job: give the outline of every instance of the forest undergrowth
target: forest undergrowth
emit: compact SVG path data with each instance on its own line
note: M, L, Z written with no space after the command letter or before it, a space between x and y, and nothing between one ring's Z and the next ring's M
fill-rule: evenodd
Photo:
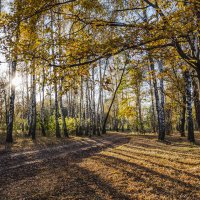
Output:
M1 159L0 166L0 183L1 187L0 192L1 198L6 199L107 199L200 199L200 135L196 134L197 140L196 144L192 144L188 143L186 138L181 138L178 136L167 136L167 143L159 142L156 135L149 134L144 135L121 133L110 133L101 137L83 138L73 137L69 140L62 139L58 142L57 140L52 140L52 144L46 143L47 146L42 145L42 140L38 141L37 151L31 150L17 153L5 152ZM48 148L48 145L54 145L54 147ZM13 151L17 149L16 144Z

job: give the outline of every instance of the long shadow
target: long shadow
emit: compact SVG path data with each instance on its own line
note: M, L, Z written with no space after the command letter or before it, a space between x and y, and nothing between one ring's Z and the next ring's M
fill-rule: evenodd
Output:
M152 181L152 179L151 175L155 176L155 180L159 177L161 178L163 182L168 181L172 182L170 187L173 191L175 184L178 184L182 189L181 191L177 190L177 197L183 194L191 196L196 198L193 199L198 199L199 197L195 197L195 195L197 195L193 193L195 188L198 191L200 188L196 186L171 177L155 171L149 168L139 165L135 163L130 163L124 160L114 157L106 155L99 155L95 157L90 158L97 162L100 161L110 167L121 170L123 172L129 176L129 177L134 179L135 178L137 182L141 181L147 184L147 188L152 186L154 188L154 192L158 194L167 196L169 198L170 196L174 198L174 194L170 193L169 187L165 189L165 186L162 187L155 184L150 181L140 177L141 171L146 172L146 176L151 177L151 179ZM134 172L130 172L126 170L125 170L128 166L132 167L133 171ZM121 167L118 166L122 165L121 166Z
M142 161L144 161L151 164L155 165L159 167L164 168L175 171L176 172L186 174L188 176L193 177L199 179L200 182L200 177L199 175L195 175L191 173L184 171L181 170L170 166L164 165L162 165L158 163L150 161L147 159L142 158L141 156L142 155L138 153L138 157L136 156L130 155L132 156L123 153L119 150L118 149L114 149L113 151L113 149L109 152L114 153L118 155L124 156L128 158L134 159L138 159Z
M156 145L146 141L140 140L137 141L131 142L130 144L139 146L144 147L151 149L158 148L156 149L161 148L161 150L166 151L168 150L164 149L169 146L172 147L187 147L187 148L191 147L199 148L197 149L200 150L200 148L198 147L196 146L198 145L192 146L194 145L190 146L189 147L189 142L188 145L184 144L186 145L182 144L172 144L168 145L170 144L166 144L160 143L162 144L156 143ZM182 151L178 151L178 149L176 149L176 152L179 153L183 153Z
M188 163L180 161L174 161L173 159L164 157L163 156L148 154L150 153L138 153L134 151L132 151L132 149L136 149L141 150L141 148L139 147L132 146L128 145L124 145L125 147L129 149L130 147L130 150L126 150L128 151L126 152L143 155L148 157L159 158L169 160L169 161L178 163L188 165L195 166L200 164L200 163ZM191 155L187 155L188 157L191 156L192 159L194 157ZM149 149L143 149L146 151ZM127 151L125 150L123 149L123 151ZM170 155L169 153L168 155Z
M16 158L17 164L20 160L28 161L29 157L32 159L35 157L35 159L38 159L39 157L44 155L44 153L49 153L53 154L56 153L60 153L64 151L64 150L68 150L75 146L79 145L80 148L83 147L91 146L91 144L97 145L95 144L100 144L111 145L109 144L113 142L111 139L111 135L110 137L102 138L103 139L97 138L83 138L79 141L76 141L72 143L62 145L54 146L52 147L33 150L31 150L23 152L19 153L21 152L16 153L8 152L4 155L0 157L0 161L3 160L3 163L0 162L0 168L3 166L1 165L5 163L6 166L15 161ZM129 138L119 137L113 141L116 142L120 142L122 143L127 142L130 140ZM16 157L15 154L18 154ZM113 135L112 138L114 138ZM33 155L33 157L30 156Z
M28 178L33 177L40 173L42 173L44 168L47 168L53 166L53 164L58 162L59 161L60 163L65 162L80 162L85 158L89 157L99 152L108 149L106 148L116 147L120 145L123 145L129 142L129 138L125 140L113 141L114 143L96 147L96 146L82 150L80 145L80 149L75 152L68 152L67 154L64 152L61 153L60 151L52 152L49 154L41 154L39 151L34 157L34 159L29 157L25 155L21 156L16 160L15 159L15 163L18 162L18 165L21 164L21 166L13 169L14 168L7 168L5 164L3 164L3 169L0 173L0 184L4 187L6 187L11 181L14 182ZM41 159L41 162L29 163L31 164L25 163L30 161L34 161L36 157L36 161ZM58 157L54 157L51 155L58 155ZM9 160L9 158L7 162L8 164Z
M76 164L72 164L74 165L69 165L69 166L66 170L66 166L62 166L59 170L64 171L71 176L65 177L59 177L61 178L57 180L59 184L55 185L54 189L51 191L46 192L40 195L38 199L47 199L48 194L52 196L50 197L64 198L71 197L71 199L89 199L102 200L109 199L128 200L132 199L128 195L121 192L115 188L108 182L100 177L99 175L95 174L89 170L81 167Z
M131 145L132 144L128 144L125 146L132 148L142 149L147 150L147 147L149 151L156 151L167 154L171 155L174 154L179 154L185 156L189 156L191 155L196 158L200 158L200 156L196 155L194 155L190 153L189 154L182 151L174 151L174 149L168 150L164 149L163 146L159 146L159 147L157 146L148 144L135 142L135 143Z
M96 145L101 144L106 146L111 145L109 139L104 139L105 142L101 142L101 140L96 140L98 141L93 140L89 141L85 140L78 142L74 143L74 144L65 145L61 148L54 147L53 149L49 148L47 149L43 149L30 154L28 153L19 154L18 156L14 156L14 158L12 154L9 154L1 158L0 167L0 174L2 170L4 171L10 168L9 167L9 166L18 165L23 165L28 162L34 160L42 160L42 159L47 157L48 158L53 156L58 155L62 153L66 150L71 151L69 150L73 150L76 148L78 143L78 148L86 148L91 146L92 145ZM125 140L117 140L113 142L125 144L123 143L130 141L127 139Z
M169 176L153 170L144 166L142 166L138 164L126 161L122 159L106 155L97 155L99 156L105 158L103 159L108 159L110 160L115 159L116 162L133 167L133 169L139 169L150 174L154 176L159 176L161 178L172 182L175 183L180 184L178 185L182 186L189 188L193 188L193 189L195 188L200 189L200 188L193 185L189 183L187 183L183 181L179 180Z
M182 137L175 135L171 135L173 136L167 136L167 140L168 138L171 142L172 140L172 145L175 146L181 146L182 144L179 143L182 142L182 141L188 143L189 145L189 140L188 142L187 137L180 138ZM195 134L195 146L199 146L198 147L200 146L200 142L199 135ZM184 145L184 143L183 146L187 146L187 144Z
M100 162L104 165L105 165L110 168L112 168L116 170L118 170L127 176L133 180L131 181L138 182L136 183L142 182L146 184L146 188L151 187L153 187L153 194L156 193L158 195L165 195L169 197L172 194L169 191L169 190L155 184L151 181L142 177L140 173L137 173L137 169L136 171L133 167L133 172L126 170L127 164L125 168L124 164L123 167L120 167L119 163L113 160L114 158L113 156L112 161L103 158L98 156L96 157L92 157L91 159L95 161L93 162Z
M10 191L9 184L11 183L15 183L17 187L19 181L23 180L24 184L20 186L20 191L17 191L17 196L21 199L27 198L30 199L48 199L51 195L51 199L55 197L54 199L61 197L66 199L69 197L72 199L100 199L98 200L111 199L127 200L132 199L127 195L122 193L116 189L109 183L90 171L84 168L79 167L77 164L71 164L68 159L59 158L55 160L51 163L41 163L38 165L32 165L26 168L21 168L17 171L11 172L5 176L0 180L0 184L3 186L0 190L0 195L2 199L13 199L8 195L12 195L12 188ZM30 180L37 182L39 177L44 180L44 186L51 174L56 174L57 182L50 188L46 190L39 186L32 186ZM89 156L94 155L94 151L93 153L79 155L79 158L71 158L74 162L79 161ZM9 193L7 190L7 184L8 185ZM25 189L29 188L28 191ZM34 177L37 176L37 178Z

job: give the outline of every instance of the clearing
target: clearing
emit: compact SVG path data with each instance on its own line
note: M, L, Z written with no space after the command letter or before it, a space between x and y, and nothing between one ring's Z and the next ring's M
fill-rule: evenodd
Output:
M161 143L157 141L156 135L140 135L117 133L110 133L101 137L83 138L73 137L68 140L62 139L60 144L50 144L36 148L32 147L23 151L16 148L12 151L7 152L0 150L0 199L41 199L70 199L74 200L87 199L103 200L112 199L120 200L131 199L193 199L195 200L200 199L200 152L199 139L196 146L188 143L185 138L181 138L174 136L167 136L168 143Z

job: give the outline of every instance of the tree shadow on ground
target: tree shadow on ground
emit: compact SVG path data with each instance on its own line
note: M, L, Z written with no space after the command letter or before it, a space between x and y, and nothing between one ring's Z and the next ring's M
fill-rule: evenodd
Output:
M66 166L62 166L59 170L65 172L63 173L69 175L67 176L63 175L59 177L57 182L58 182L53 189L54 190L49 191L38 196L40 200L41 199L46 199L49 195L55 199L62 199L60 198L69 199L95 199L100 200L111 199L128 200L132 199L128 195L121 192L115 188L107 181L101 178L100 177L99 175L95 174L89 170L81 167L76 164L72 164L74 165L69 165L69 166L66 170Z
M152 157L147 159L147 158L143 158L141 154L139 153L135 153L135 151L133 155L130 155L130 151L125 151L125 153L123 148L123 151L116 149L110 151L111 153L115 153L117 155L123 156L131 159L143 161L154 166L157 166L161 168L165 168L169 170L174 171L174 173L181 173L190 177L192 177L200 180L200 175L196 175L188 172L186 171L184 171L174 167L162 164L156 162L156 159L152 159ZM144 156L146 157L146 155Z
M4 171L0 171L1 180L0 178L0 185L2 186L0 189L0 196L4 199L13 199L14 197L18 199L22 198L35 199L47 199L51 192L51 196L59 196L60 192L65 192L69 190L70 192L69 197L73 192L74 196L73 199L79 199L81 198L76 198L77 192L81 192L83 189L81 185L84 182L86 189L84 189L85 196L90 189L94 197L96 189L90 186L93 184L100 188L99 190L107 190L108 196L112 195L112 193L122 198L120 199L129 199L124 195L119 193L110 185L99 178L95 175L90 174L90 172L85 169L80 169L77 165L69 163L79 163L85 158L87 158L101 151L111 147L115 147L128 143L129 139L125 140L118 140L113 143L107 143L103 141L103 146L91 146L91 148L85 149L81 148L75 152L70 152L67 154L64 153L54 158L48 157L48 154L41 156L40 152L36 153L34 157L37 160L32 160L26 155L21 155L19 160L15 161L21 166L14 168L6 168L6 164L4 167ZM64 181L63 185L60 185L60 180L53 184L56 179L60 179ZM87 187L87 180L90 178L92 179ZM65 177L59 175L62 173L65 173ZM93 199L106 199L104 198L98 197ZM26 163L27 161L34 161L29 163ZM75 187L75 183L77 184L77 188ZM37 161L41 157L41 160ZM57 153L60 154L59 150ZM65 179L67 180L65 183ZM39 198L35 197L39 196Z
M143 190L153 187L152 193L165 198L169 198L178 199L178 197L184 196L186 197L190 197L190 199L197 199L200 197L198 196L194 196L196 195L194 191L199 191L200 187L194 184L192 184L182 181L184 180L177 179L167 175L151 169L151 168L140 165L136 163L129 162L125 160L111 156L105 155L98 155L94 157L91 158L96 162L101 162L108 167L111 168L119 170L119 173L122 173L127 176L127 179L131 179L131 181L139 182L143 182Z
M114 199L119 200L138 199L141 194L150 199L200 199L199 192L200 186L197 182L200 177L199 175L181 171L174 166L170 166L171 161L181 164L173 155L168 165L162 163L162 159L166 159L164 155L166 145L160 145L159 155L154 155L148 154L148 150L156 153L159 147L154 144L147 145L144 147L137 146L137 141L134 145L128 144L130 138L119 138L114 141L114 137L107 139L92 138L89 143L87 140L81 143L87 147L91 143L91 148L81 148L77 151L66 154L62 152L58 151L51 153L59 156L54 158L47 154L41 155L36 153L37 158L41 158L42 162L31 163L15 169L9 169L0 174L1 177L0 182L0 195L2 199L70 199L77 200L82 199L101 200ZM166 150L167 156L170 157L170 150ZM114 173L116 174L116 178L111 178ZM171 151L172 155L177 152ZM141 140L139 142L144 143L146 142ZM26 158L20 162L23 163ZM182 163L184 166L188 163ZM183 176L179 176L181 172ZM163 170L159 171L160 167ZM100 153L103 149L105 151ZM122 179L119 178L121 175ZM152 195L151 197L147 195Z
M152 159L159 159L168 160L170 162L177 163L185 165L196 166L200 164L200 160L199 162L196 162L197 159L200 159L200 157L195 155L189 154L184 154L184 153L176 155L177 152L167 151L168 150L164 151L165 150L160 151L157 149L151 148L149 151L149 148L147 148L148 150L144 151L145 149L146 148L142 148L134 146L128 145L123 145L128 149L123 149L123 151L128 153L132 153L136 155L144 156L148 157ZM190 163L186 161L183 161L174 159L175 156L177 158L178 155L180 159L181 155L182 156L184 157L181 159L185 160L185 158L189 158L190 155L190 159L195 160L195 163ZM159 151L159 155L156 151L158 150ZM137 150L137 152L135 151L133 150ZM154 150L155 152L151 151Z

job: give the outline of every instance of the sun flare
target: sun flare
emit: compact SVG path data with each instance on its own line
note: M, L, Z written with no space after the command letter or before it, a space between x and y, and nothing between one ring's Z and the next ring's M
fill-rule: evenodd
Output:
M12 78L11 84L17 87L18 86L20 85L22 81L21 78L16 76L13 80Z

